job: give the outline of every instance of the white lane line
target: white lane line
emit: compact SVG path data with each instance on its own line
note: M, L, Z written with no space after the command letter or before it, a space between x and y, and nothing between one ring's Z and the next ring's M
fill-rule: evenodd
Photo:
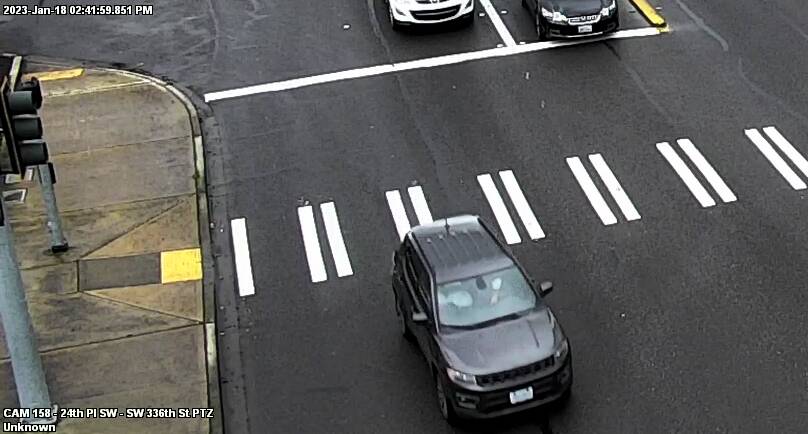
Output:
M234 252L234 256L239 294L241 297L254 295L255 291L251 263L251 259L245 218L237 218L231 220L230 224L231 228L231 235Z
M353 274L352 268L342 234L334 202L328 202L320 205L321 212L323 216L327 236L331 250L334 259L338 277L348 276Z
M410 231L410 223L405 210L400 194L398 190L392 190L385 193L389 208L395 224L400 240L403 241L405 236Z
M666 142L657 143L656 147L683 181L693 195L703 207L713 207L716 203L712 197L703 186L693 173L670 145Z
M808 176L808 162L802 154L794 148L794 146L773 126L763 128L763 130L774 142L782 151L798 168L807 178Z
M528 203L520 186L512 170L499 171L499 173L507 192L510 197L512 202L529 235L532 240L538 240L546 236Z
M641 217L638 212L612 171L603 158L601 154L591 154L589 158L594 167L618 205L624 215L628 221L639 220Z
M596 212L602 221L604 225L610 225L618 223L614 215L590 177L579 158L580 157L568 157L566 161L574 176Z
M520 243L521 239L508 211L498 191L490 174L477 175L477 179L500 227L507 244L513 244Z
M298 208L298 213L301 230L312 282L317 283L327 280L327 275L320 245L314 219L313 209L311 205Z
M759 150L769 161L773 166L795 190L802 190L808 188L805 182L800 179L799 177L776 152L757 129L746 129L745 134L755 145Z
M685 138L676 140L680 147L703 174L709 183L718 194L722 201L726 203L738 200L736 196L712 166L694 144L689 139Z
M514 39L501 19L497 11L492 4L490 0L479 0L480 3L486 11L486 13L491 20L496 30L506 46L515 46L517 45Z
M410 197L418 220L420 225L432 223L433 219L421 186L408 187L408 192Z
M271 92L276 92L351 79L375 76L397 72L450 65L472 61L535 52L556 47L570 46L604 40L633 38L658 35L665 33L654 27L646 27L637 29L625 30L595 38L584 40L560 41L546 41L514 46L508 46L477 51L453 54L409 61L365 67L256 85L207 93L204 96L205 101L209 102Z

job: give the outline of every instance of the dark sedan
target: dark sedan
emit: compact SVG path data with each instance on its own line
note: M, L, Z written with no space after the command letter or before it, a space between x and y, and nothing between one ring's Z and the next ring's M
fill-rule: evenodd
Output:
M523 6L528 9L534 18L539 40L545 40L555 38L568 38L599 35L615 31L619 28L619 12L616 0L522 0Z
M437 400L443 416L451 423L460 418L491 418L527 409L558 400L565 401L570 393L572 382L572 359L570 345L553 313L543 300L553 287L548 281L536 287L516 260L477 216L458 216L415 227L407 235L394 256L393 283L396 310L403 334L417 343L427 360L435 380Z

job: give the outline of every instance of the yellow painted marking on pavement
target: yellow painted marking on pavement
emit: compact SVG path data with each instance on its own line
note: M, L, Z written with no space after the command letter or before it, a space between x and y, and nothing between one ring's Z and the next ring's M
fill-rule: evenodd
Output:
M167 283L194 280L198 280L202 278L201 250L198 248L184 250L168 251L161 252L161 281L163 284Z
M647 0L631 0L632 4L641 12L649 23L656 27L666 27L666 21ZM664 31L667 32L667 29Z
M84 68L74 68L76 69L61 70L40 72L36 73L29 73L23 75L23 79L27 80L34 76L38 78L39 81L49 81L74 78L81 76L84 72Z

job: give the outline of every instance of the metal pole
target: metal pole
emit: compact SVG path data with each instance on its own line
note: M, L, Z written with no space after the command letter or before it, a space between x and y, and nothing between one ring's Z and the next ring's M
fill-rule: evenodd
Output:
M13 232L2 201L0 199L0 317L5 335L6 345L8 349L20 407L29 408L52 409L51 403L36 339L28 310L27 303L14 247ZM49 417L26 418L23 422L33 424L52 423Z
M48 164L39 165L37 170L39 174L41 190L47 211L47 223L50 234L51 244L51 251L54 253L59 253L67 251L69 247L68 243L62 231L62 226L55 195L54 188L54 180L52 174L52 167L49 162Z

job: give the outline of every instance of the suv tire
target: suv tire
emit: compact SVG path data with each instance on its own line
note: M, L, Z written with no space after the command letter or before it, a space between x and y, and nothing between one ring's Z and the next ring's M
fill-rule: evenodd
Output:
M451 426L458 426L459 419L449 399L446 395L446 391L442 376L436 372L434 376L436 391L436 400L442 416Z

